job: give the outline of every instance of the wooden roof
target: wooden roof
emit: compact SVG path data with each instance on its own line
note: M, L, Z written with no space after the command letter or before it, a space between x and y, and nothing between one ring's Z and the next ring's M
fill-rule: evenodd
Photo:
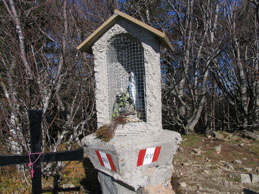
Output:
M153 34L159 39L163 46L172 50L173 50L173 47L170 42L165 33L162 32L138 20L126 14L119 11L120 10L115 10L113 15L107 20L96 30L85 40L77 47L78 50L86 52L92 54L92 50L91 48L94 43L106 32L114 25L119 18L123 18L147 30Z

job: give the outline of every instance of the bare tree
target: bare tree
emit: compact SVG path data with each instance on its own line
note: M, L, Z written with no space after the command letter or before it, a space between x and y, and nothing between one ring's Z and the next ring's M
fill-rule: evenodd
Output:
M56 151L64 148L68 150L75 144L80 144L80 139L86 135L94 131L96 126L95 113L94 84L93 59L89 55L77 52L76 47L108 17L111 15L110 10L116 5L115 2L98 0L93 4L91 0L71 1L56 1L48 0L24 1L2 0L0 4L1 13L0 14L1 25L0 34L0 92L1 121L0 119L1 132L6 138L2 139L2 143L9 147L8 152L14 152L20 154L29 152L28 116L27 113L28 109L43 109L43 121L42 125L43 137L43 151ZM54 168L53 164L49 164L44 170ZM55 169L61 168L63 164L59 163Z
M167 33L175 48L175 52L170 52L162 50L162 55L163 95L163 121L166 128L178 129L183 132L193 132L201 116L206 104L206 98L207 92L212 83L209 77L210 73L209 68L215 61L216 56L221 52L223 39L219 32L220 31L218 17L222 5L220 1L196 1L190 0L186 1L178 0L156 0L148 1L144 0L138 1L127 0L122 6L125 11L131 15Z
M205 1L159 0L145 1L147 0L134 1L128 0L121 4L122 9L131 15L167 33L175 49L172 53L162 49L163 101L163 119L164 127L185 132L193 132L198 126L200 131L221 129L237 129L247 126L255 126L259 119L258 112L258 19L258 1L253 0L249 1L218 1L207 0Z
M209 68L215 61L215 59L222 49L221 44L223 40L218 34L218 16L221 5L219 1L202 1L202 2L190 0L186 1L171 1L167 0L168 4L174 14L173 14L171 19L175 21L172 27L176 32L170 36L174 43L176 49L174 53L166 53L164 57L165 79L165 83L163 100L164 104L164 118L165 125L176 126L185 133L194 132L196 126L200 118L206 104L208 89L211 85L209 78Z
M229 105L233 108L232 117L232 125L239 129L244 129L258 125L259 114L258 116L259 108L258 103L259 93L258 86L259 88L258 75L259 48L258 31L258 5L257 1L249 1L252 2L242 1L240 5L235 1L224 1L224 19L225 17L224 25L226 28L225 32L228 36L228 43L227 47L218 59L218 61L212 70L216 81L219 87L225 96Z

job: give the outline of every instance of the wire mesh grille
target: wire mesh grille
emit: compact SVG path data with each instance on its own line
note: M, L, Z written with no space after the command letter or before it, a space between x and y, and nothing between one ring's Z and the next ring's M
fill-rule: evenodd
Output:
M133 38L126 34L122 34L112 38L109 44L109 47L107 55L108 69L109 100L110 118L113 119L121 115L135 115L135 117L140 119L146 122L145 97L145 79L144 56L144 52L143 48L139 42Z

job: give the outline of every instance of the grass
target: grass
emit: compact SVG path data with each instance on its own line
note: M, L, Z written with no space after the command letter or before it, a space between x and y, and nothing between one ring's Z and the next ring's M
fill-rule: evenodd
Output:
M0 177L0 193L6 194L13 193L21 193L28 194L30 193L25 190L27 190L25 186L24 188L24 185L27 185L25 180L20 178L18 175L17 170L18 169L14 166L9 166L11 167L3 167L1 168Z
M241 178L240 175L236 174L236 175L227 176L226 179L227 180L230 182L239 183L241 182Z
M235 183L240 183L241 182L241 178L240 175L234 175L233 180Z
M248 151L258 156L259 154L259 141L255 141L248 147Z
M208 148L210 149L206 150L206 157L212 160L218 160L219 158L218 154L216 153L215 149L212 148Z
M189 135L183 135L182 138L184 141L182 141L181 146L184 148L191 148L189 147L193 148L200 144L202 141L202 136L196 134L193 134Z
M80 180L84 178L85 176L85 174L83 164L82 162L74 161L76 162L71 162L67 164L66 168L64 168L62 172L63 176L63 180L62 180L61 184L65 184L70 183L76 186L76 185L80 185Z
M28 169L26 169L25 175L28 179L28 183L27 184L23 175L17 172L17 168L14 166L8 166L6 167L2 167L0 173L0 193L3 194L21 194L19 193L26 194L30 194L31 192L31 176ZM63 176L59 185L61 188L63 184L72 184L76 187L81 185L80 183L83 178L84 180L85 174L84 168L82 162L74 161L72 162L65 162L66 166L65 167L62 171ZM42 176L42 188L52 188L53 186L53 177L51 177L47 178ZM65 193L74 193L70 191L71 192L62 192ZM46 194L51 194L51 192L46 192Z

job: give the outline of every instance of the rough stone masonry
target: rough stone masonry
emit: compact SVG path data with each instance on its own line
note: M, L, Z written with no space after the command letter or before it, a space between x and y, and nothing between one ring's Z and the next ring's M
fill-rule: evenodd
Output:
M166 193L173 193L169 183L172 175L173 169L172 159L181 141L181 137L179 133L172 131L162 129L161 78L159 44L167 44L168 49L172 47L165 34L115 9L115 14L110 18L87 39L79 45L78 49L82 51L92 51L94 56L96 88L96 107L98 128L113 121L110 114L109 93L109 89L108 85L110 80L108 72L109 64L108 56L110 40L114 37L127 34L133 40L137 40L142 47L144 52L145 84L145 107L146 121L135 119L122 125L118 125L113 138L108 142L104 142L99 139L93 133L82 140L84 149L94 166L97 170L103 194L114 194L152 193L150 188L155 188L164 192L168 188ZM123 64L119 64L124 68Z

